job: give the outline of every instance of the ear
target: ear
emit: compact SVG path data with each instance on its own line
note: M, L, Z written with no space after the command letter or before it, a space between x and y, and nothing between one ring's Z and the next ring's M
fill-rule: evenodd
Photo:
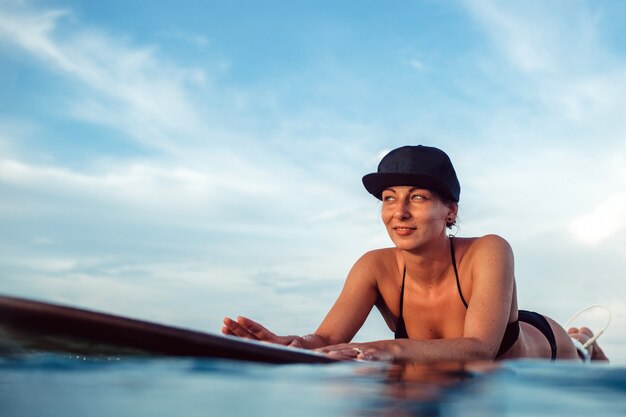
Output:
M454 202L450 202L448 206L449 210L448 216L453 218L456 219L458 212L458 203Z
M451 202L447 204L449 210L447 215L446 216L446 226L449 227L453 226L456 223L458 211L458 204L455 202Z

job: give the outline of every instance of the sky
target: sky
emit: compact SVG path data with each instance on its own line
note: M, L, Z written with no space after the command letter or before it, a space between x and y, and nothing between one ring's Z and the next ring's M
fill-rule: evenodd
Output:
M360 177L375 170L382 155L397 146L422 144L439 147L449 153L461 181L459 236L498 234L511 242L515 255L519 307L544 313L562 323L587 305L601 304L612 309L612 323L601 339L610 358L626 364L626 283L622 260L626 259L626 65L626 3L619 1L398 1L394 2L276 1L52 1L0 0L0 293L90 308L217 333L224 316L248 315L280 334L312 333L334 301L352 264L366 251L392 245L380 221L380 203L363 189ZM393 336L375 310L355 340L385 339ZM603 327L606 316L592 311L582 321L596 329Z

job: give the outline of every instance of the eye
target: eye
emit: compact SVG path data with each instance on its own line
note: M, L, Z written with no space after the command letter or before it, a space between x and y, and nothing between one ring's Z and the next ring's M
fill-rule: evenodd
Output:
M391 194L386 194L388 195L383 195L382 199L383 201L384 202L391 201L395 200L395 197Z
M427 200L427 197L424 195L419 193L415 193L410 196L411 200L419 201L420 200Z

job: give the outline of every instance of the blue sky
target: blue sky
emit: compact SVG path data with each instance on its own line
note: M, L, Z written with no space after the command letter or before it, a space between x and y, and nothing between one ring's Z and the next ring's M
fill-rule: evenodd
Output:
M493 1L307 2L148 2L30 1L0 1L0 287L2 293L67 303L216 332L224 315L247 314L281 333L312 332L333 302L352 263L366 250L390 245L379 218L379 204L362 189L360 177L374 170L383 152L404 144L427 144L445 149L454 161L462 183L460 237L497 233L510 240L516 254L519 306L547 314L562 322L587 304L605 304L613 310L613 324L603 339L610 355L625 362L626 294L622 260L626 258L626 120L626 50L623 44L626 6L620 1L497 2ZM359 336L361 340L391 336L375 313Z

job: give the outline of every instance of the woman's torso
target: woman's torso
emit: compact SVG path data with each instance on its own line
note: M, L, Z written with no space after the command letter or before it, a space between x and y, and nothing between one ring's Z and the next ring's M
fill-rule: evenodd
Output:
M401 309L408 336L412 339L462 338L467 308L463 301L471 301L473 281L472 269L474 261L472 247L479 238L454 238L454 250L458 275L458 285L451 255L449 262L437 284L429 285L420 284L410 277L415 266L406 263L402 251L394 248L383 249L377 254L381 265L377 280L379 295L376 305L391 330L395 332L400 316ZM517 318L517 307L516 296L514 291L507 322L514 322ZM404 288L404 295L401 305L402 281L405 266L407 267Z

